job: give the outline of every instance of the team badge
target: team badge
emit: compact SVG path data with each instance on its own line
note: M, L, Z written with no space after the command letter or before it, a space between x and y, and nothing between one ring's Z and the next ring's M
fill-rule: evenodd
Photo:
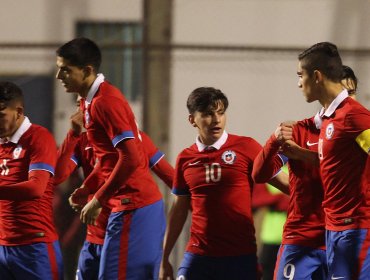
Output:
M84 115L85 119L85 125L88 125L90 121L90 116L87 109L85 111L85 117Z
M331 139L334 133L334 127L333 123L330 123L326 128L326 139Z
M233 164L235 161L236 157L236 153L234 151L228 150L229 151L225 151L222 155L222 160L227 164Z
M13 159L18 159L22 151L22 146L19 145L14 149L13 154Z

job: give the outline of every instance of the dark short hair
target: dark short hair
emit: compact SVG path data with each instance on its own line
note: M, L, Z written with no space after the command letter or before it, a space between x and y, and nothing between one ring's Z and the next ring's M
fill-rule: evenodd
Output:
M82 37L80 38L76 38L66 43L60 47L56 51L56 55L68 60L72 65L79 67L84 67L89 65L93 66L96 72L98 72L101 64L102 58L101 52L99 48L96 43L91 40L87 38Z
M24 101L23 94L21 89L15 84L11 82L7 81L3 81L1 82L0 83L0 103L4 103L7 106L12 103L15 102L19 102L23 107Z
M189 96L187 100L187 107L190 114L197 112L195 111L201 112L205 112L216 109L219 103L221 102L225 111L228 107L228 100L224 93L220 90L212 87L199 87L194 90Z
M358 80L352 68L346 65L343 65L343 74L342 79L349 79L353 81L354 85L354 92L352 92L353 93L354 93L358 90L357 89ZM349 93L351 94L351 92L350 91Z
M301 63L301 67L307 71L310 76L312 75L315 70L317 70L324 74L329 80L336 82L340 82L342 79L342 61L338 51L337 46L332 43L328 42L320 42L303 51L303 52L298 55L298 58Z

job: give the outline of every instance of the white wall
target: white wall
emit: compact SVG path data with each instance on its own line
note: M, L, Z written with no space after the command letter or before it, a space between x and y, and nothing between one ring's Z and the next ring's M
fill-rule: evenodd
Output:
M22 1L2 0L2 11L0 19L0 26L4 27L0 33L0 43L63 43L72 39L75 35L75 26L78 20L120 21L141 21L142 17L142 0L107 0L103 1L95 0L42 0ZM0 75L41 74L47 74L55 73L55 48L33 49L26 48L22 49L0 49L0 58L1 62L0 71ZM54 132L57 142L61 143L69 127L69 116L75 109L74 96L64 92L64 90L57 81L55 91L55 113L54 118L55 128ZM140 113L140 106L134 105L135 109Z
M307 104L297 86L297 53L217 52L191 51L176 51L173 56L173 62L171 98L171 157L173 161L182 149L194 142L196 131L187 123L186 98L193 89L199 86L213 86L225 92L229 98L228 121L227 130L231 133L252 136L262 144L281 121L302 119L313 115L319 107L319 103ZM310 0L305 1L289 0L176 0L174 7L174 20L173 37L174 43L232 45L250 45L306 48L319 41L332 41L340 48L370 48L370 36L366 35L370 22L368 15L370 11L370 1ZM369 73L369 57L358 58L342 55L344 63L349 65L354 69L360 80L360 101L370 108L369 86L366 78Z

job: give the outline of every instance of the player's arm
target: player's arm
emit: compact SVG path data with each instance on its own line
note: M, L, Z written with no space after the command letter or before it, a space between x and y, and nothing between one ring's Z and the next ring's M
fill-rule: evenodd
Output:
M149 165L152 171L171 189L173 180L174 173L174 169L164 157L164 153L159 150L155 145L148 135L145 132L141 131L139 133L142 141L145 152L147 154L149 161Z
M153 172L171 189L172 188L174 172L174 168L170 164L165 158L161 158L161 160L155 164L152 168Z
M361 148L363 150L368 154L370 154L370 129L367 129L362 132L356 137L356 141L357 143Z
M174 279L172 266L169 261L169 257L174 246L182 230L187 218L188 213L190 206L190 198L189 194L184 196L176 196L172 205L170 212L169 211L168 224L164 238L164 242L163 255L160 270L160 274L159 279L164 280L170 279Z
M118 153L118 159L116 164L113 170L108 179L105 183L95 194L95 198L102 203L106 202L123 184L124 186L126 182L139 165L139 154L138 149L136 145L135 140L131 139L127 139L118 143L116 146L116 149Z
M80 137L83 127L83 112L79 109L78 111L72 114L70 118L71 128L59 149L58 150L57 159L57 163L54 178L54 183L57 185L65 181L76 168L78 163L72 159L74 152L79 141Z
M57 162L54 179L54 183L57 185L65 181L76 168L78 163L72 160L75 149L79 140L79 136L71 129L68 133L61 146L59 147L57 157Z
M120 186L124 185L134 171L135 171L139 164L139 153L134 139L128 138L128 139L121 141L115 146L118 154L118 159L116 164L108 179L104 183L95 194L92 200L85 205L81 212L80 218L83 223L90 224L94 224L95 220L99 214L101 209L101 206L118 190ZM87 185L86 179L84 183L88 189L96 188L96 184L91 184ZM93 171L89 177L95 172Z
M40 130L38 137L32 143L29 150L29 163L27 180L11 184L1 186L1 181L0 184L0 199L11 200L17 201L34 199L42 197L49 182L51 176L55 174L56 156L57 152L55 140L52 135L45 130Z
M281 171L268 181L269 184L275 187L285 194L289 195L290 194L289 185L289 175L284 172Z
M265 145L262 149L257 155L253 163L252 177L255 183L264 183L269 181L274 175L278 173L283 165L287 162L287 158L277 154L281 146L274 133L267 141Z
M281 148L281 152L287 157L291 159L293 159L303 161L310 164L314 166L319 166L319 160L318 153L314 151L309 150L300 146L293 141L292 140L288 140L283 144Z
M8 200L19 201L35 199L42 197L49 181L51 174L49 171L41 170L33 170L29 172L28 180L22 182L0 186L0 200Z

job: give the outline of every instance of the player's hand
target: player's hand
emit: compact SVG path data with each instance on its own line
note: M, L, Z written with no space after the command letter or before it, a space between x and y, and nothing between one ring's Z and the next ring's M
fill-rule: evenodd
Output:
M281 147L281 152L286 156L291 159L299 160L300 159L300 155L299 152L301 148L300 146L293 141L292 140L288 140L284 142L284 143Z
M81 211L80 216L81 221L86 224L93 225L95 225L95 222L101 211L101 205L99 201L98 201L94 196L93 199L86 204Z
M82 186L82 187L76 189L71 195L68 200L70 205L76 212L80 212L80 211L86 204L88 200L89 192L89 191L86 187Z
M71 115L70 119L71 123L71 128L74 132L77 135L81 134L83 127L83 114L81 110L79 108L75 113Z
M164 261L162 260L160 268L159 276L159 280L175 280L172 266L169 261Z
M274 134L278 142L282 144L288 140L292 140L293 134L293 126L297 123L293 121L288 121L280 124L276 129Z

